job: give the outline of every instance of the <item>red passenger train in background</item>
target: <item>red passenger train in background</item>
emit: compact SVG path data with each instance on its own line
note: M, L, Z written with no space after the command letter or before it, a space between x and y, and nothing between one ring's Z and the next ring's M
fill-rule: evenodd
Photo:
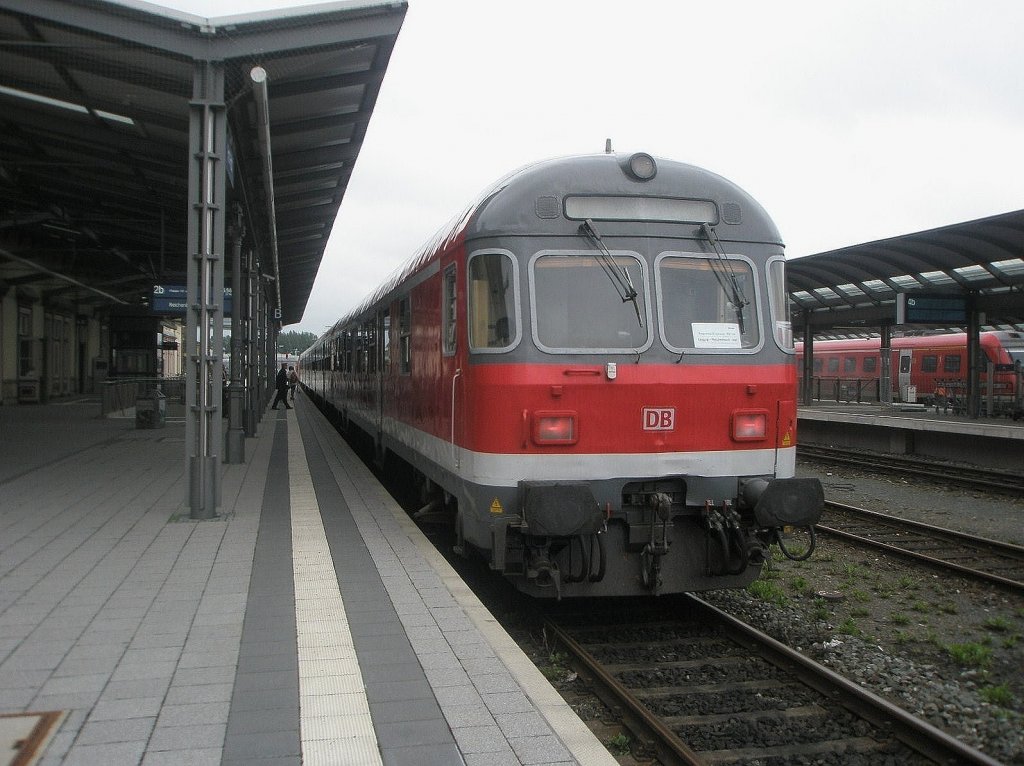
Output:
M915 400L931 405L944 396L950 407L959 411L964 405L963 399L968 383L967 338L966 333L945 333L932 335L895 337L891 339L891 367L893 398L907 400L909 386ZM813 372L816 398L861 398L868 397L877 399L881 371L880 338L822 340L813 342ZM1024 333L1012 331L980 332L980 386L983 399L989 389L990 367L993 412L1020 418L1021 414L1020 368L1024 363ZM803 343L797 343L798 363L803 364Z
M335 324L302 356L303 383L309 394L342 429L368 435L383 466L395 458L410 466L421 483L425 514L446 516L455 527L458 552L479 554L521 590L539 596L611 596L741 587L756 578L773 542L786 547L783 526L809 527L821 516L822 492L819 482L794 478L796 439L796 368L788 313L783 246L775 226L756 201L730 182L705 170L641 153L625 156L608 153L538 162L500 180L439 233L366 301Z

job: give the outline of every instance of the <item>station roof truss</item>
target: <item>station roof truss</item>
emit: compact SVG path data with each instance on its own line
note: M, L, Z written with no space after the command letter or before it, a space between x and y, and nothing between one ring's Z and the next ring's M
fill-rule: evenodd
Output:
M133 0L0 0L0 290L23 285L82 304L144 305L155 284L184 283L186 273L190 112L197 61L222 65L230 144L226 155L229 196L243 207L249 241L264 253L276 231L282 323L300 321L358 154L407 8L405 2L339 2L258 14L208 19ZM265 183L255 94L249 72L258 65L266 71L273 181ZM274 195L274 227L269 219L268 195Z
M836 337L864 333L866 329L895 322L896 294L970 294L976 310L984 313L986 328L1019 329L1024 320L1024 214L1023 210L828 251L787 261L787 276L794 326L798 333L808 322L816 333L824 329Z

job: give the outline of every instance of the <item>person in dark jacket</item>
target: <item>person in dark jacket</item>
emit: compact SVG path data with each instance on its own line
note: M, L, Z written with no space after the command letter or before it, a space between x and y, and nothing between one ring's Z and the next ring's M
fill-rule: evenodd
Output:
M271 408L276 410L279 401L284 402L286 409L292 408L288 403L287 397L289 384L288 377L287 363L282 363L281 367L276 376L275 382L276 394Z

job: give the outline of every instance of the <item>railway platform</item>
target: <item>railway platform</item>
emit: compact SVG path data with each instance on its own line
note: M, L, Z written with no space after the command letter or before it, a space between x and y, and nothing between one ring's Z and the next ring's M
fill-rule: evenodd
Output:
M136 430L133 418L98 419L98 403L87 400L0 409L0 740L0 758L40 764L440 764L615 764L614 760L310 403L300 396L293 410L267 411L255 437L246 441L246 462L222 467L222 506L215 520L192 521L184 499L184 424L170 415L164 428Z
M913 454L940 459L971 462L994 468L1019 471L1024 450L1024 420L1015 421L1009 418L973 418L920 405L895 405L817 402L812 405L801 405L798 409L798 442L825 444L899 454Z

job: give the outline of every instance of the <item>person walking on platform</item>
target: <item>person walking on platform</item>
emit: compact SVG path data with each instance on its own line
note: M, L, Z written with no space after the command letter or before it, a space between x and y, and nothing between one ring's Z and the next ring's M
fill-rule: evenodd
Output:
M296 387L299 382L299 377L293 365L288 367L288 380L289 398L294 403L294 399Z
M287 398L289 385L288 376L287 363L282 363L281 368L277 373L275 381L276 393L271 409L277 409L278 402L283 401L287 409L291 409Z

